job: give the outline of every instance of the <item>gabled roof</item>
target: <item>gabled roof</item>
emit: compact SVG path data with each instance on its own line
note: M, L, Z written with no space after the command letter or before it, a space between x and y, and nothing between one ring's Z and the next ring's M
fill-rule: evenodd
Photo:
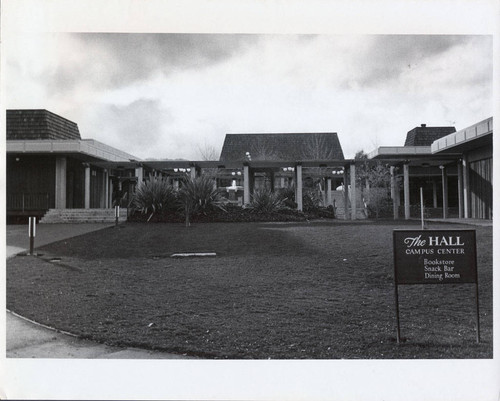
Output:
M427 127L424 123L420 126L413 129L408 132L404 146L429 146L436 140L452 133L456 132L455 127L449 126L431 127Z
M221 152L220 161L247 161L246 154L249 151L252 161L307 160L344 160L343 152L338 138L337 133L266 133L264 134L227 134Z
M7 110L6 117L6 122L7 140L38 140L42 139L57 140L62 140L75 139L80 140L81 138L77 124L49 111L41 109L29 109L27 110Z

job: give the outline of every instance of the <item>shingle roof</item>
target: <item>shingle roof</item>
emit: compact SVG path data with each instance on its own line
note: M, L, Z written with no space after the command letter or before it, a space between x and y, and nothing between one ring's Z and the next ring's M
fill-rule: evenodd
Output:
M435 127L428 127L424 125L415 128L408 132L404 146L429 146L436 140L452 133L456 132L456 128L451 126Z
M225 138L224 144L221 152L220 161L246 161L246 152L249 152L252 160L337 160L344 160L343 152L338 138L337 133L269 133L265 134L227 134Z
M60 116L46 110L41 109L37 110L33 109L27 110L7 110L6 117L6 122L7 140L28 140L49 139L53 140L64 139L81 139L77 124Z

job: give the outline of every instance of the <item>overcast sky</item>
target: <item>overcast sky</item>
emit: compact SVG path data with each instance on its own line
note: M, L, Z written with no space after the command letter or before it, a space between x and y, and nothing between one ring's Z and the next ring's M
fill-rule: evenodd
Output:
M421 124L454 126L459 130L493 115L492 82L492 38L488 36L398 35L342 36L328 35L101 34L89 33L75 34L58 33L20 36L5 45L6 108L45 108L77 123L82 137L95 139L142 158L173 158L201 159L199 148L215 147L219 153L226 133L304 132L337 132L346 157L351 158L359 149L369 152L380 146L403 146L407 131Z

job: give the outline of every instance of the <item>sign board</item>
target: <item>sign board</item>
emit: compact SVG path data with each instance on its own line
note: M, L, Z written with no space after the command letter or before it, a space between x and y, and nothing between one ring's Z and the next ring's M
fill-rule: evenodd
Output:
M393 234L394 242L394 256L395 276L397 284L438 284L477 283L476 246L475 230L395 230Z
M398 285L405 284L475 284L476 302L477 342L480 342L477 266L476 239L475 230L393 230L395 299L397 328L397 342L400 342L399 302L398 295Z

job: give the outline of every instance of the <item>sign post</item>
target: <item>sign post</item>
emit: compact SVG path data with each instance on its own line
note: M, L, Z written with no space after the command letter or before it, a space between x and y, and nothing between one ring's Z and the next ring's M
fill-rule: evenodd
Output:
M28 233L29 235L30 249L29 253L32 257L34 254L34 239L36 235L36 217L29 217Z
M120 212L120 206L116 205L115 208L115 226L119 225L118 224Z
M423 193L423 189L424 188L420 187L420 196L421 214L421 229L423 230L425 229L424 216L424 202Z
M479 297L477 271L476 234L475 230L393 230L395 299L397 328L397 342L400 343L400 327L398 289L398 285L423 284L475 284L476 304L477 340L479 344L480 338L479 311Z

